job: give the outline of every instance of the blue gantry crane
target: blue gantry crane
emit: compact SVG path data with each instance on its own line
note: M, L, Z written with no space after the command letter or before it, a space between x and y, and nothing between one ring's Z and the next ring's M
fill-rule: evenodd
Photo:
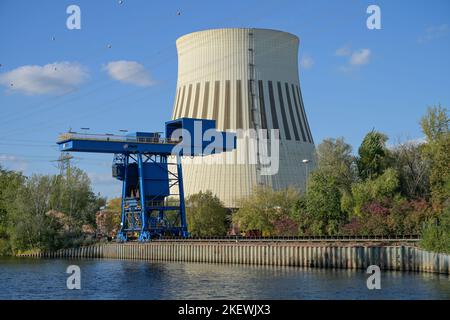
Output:
M184 196L181 157L189 157L200 156L229 151L236 149L236 133L217 131L215 127L215 120L183 118L165 122L165 138L158 132L137 132L124 135L75 133L70 131L59 136L57 143L62 152L114 153L112 168L112 176L122 182L122 204L121 227L117 238L122 241L127 241L132 234L138 234L138 241L147 241L157 237L168 236L188 237Z

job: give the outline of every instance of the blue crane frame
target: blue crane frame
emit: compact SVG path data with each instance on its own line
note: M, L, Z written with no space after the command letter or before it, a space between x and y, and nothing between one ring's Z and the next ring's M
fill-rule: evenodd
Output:
M166 138L162 138L159 132L136 132L124 136L114 135L81 134L74 132L61 134L57 142L62 152L77 152L110 153L114 154L112 170L112 175L122 182L122 203L121 226L118 236L118 240L125 241L129 240L129 236L138 233L138 241L146 241L166 235L188 237L181 159L182 156L201 156L230 151L236 148L236 134L232 132L215 131L215 120L187 118L181 118L165 122L165 134ZM171 158L175 158L176 162L172 162ZM172 192L176 188L178 193Z

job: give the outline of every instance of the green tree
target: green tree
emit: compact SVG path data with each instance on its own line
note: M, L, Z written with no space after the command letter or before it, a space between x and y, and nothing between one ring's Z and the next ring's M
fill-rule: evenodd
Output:
M363 180L376 178L383 173L388 166L389 160L389 153L386 147L386 143L388 139L386 135L382 133L372 130L364 138L358 150L357 166L360 178Z
M328 138L318 145L317 150L318 166L321 170L325 170L330 174L334 176L341 187L347 189L355 179L355 173L354 166L355 158L352 154L352 147L343 140L345 139L341 137L336 139Z
M300 233L310 235L337 234L341 225L346 222L347 215L342 202L352 197L347 196L351 193L351 185L356 180L355 159L353 155L351 146L345 142L343 138L333 139L329 138L324 140L317 148L318 168L309 176L307 193L298 200L294 210L298 215L298 219L300 226Z
M297 191L292 188L277 191L265 186L256 187L251 195L240 200L239 210L233 214L232 220L234 224L238 226L241 231L259 230L265 236L272 236L285 234L285 230L292 230L291 226L298 221L295 212L293 208L299 196Z
M14 203L14 207L9 212L9 234L13 251L24 250L35 248L46 249L54 249L57 245L55 238L60 226L56 220L47 214L50 209L50 202L52 186L52 180L50 176L34 175L25 181L25 184L17 192Z
M119 197L113 198L108 201L104 210L99 211L96 215L96 219L97 233L103 235L108 236L112 236L116 235L119 230L120 226L121 218L121 205L122 199Z
M90 180L86 173L80 169L72 166L71 169L67 171L65 175L57 175L52 177L53 181L53 186L51 196L51 205L52 209L60 212L64 212L71 220L74 224L69 226L71 231L74 232L81 230L82 225L86 224L95 227L96 221L96 214L100 207L104 206L106 204L106 200L98 195L97 196L92 192Z
M122 210L122 198L120 197L115 197L117 198L112 198L107 201L106 205L107 209L116 213L120 215Z
M429 220L424 229L422 233L421 246L426 249L432 251L442 253L450 253L450 207L447 207L438 219L433 219Z
M428 142L438 141L446 136L449 132L449 128L450 122L449 117L447 113L448 109L439 105L440 106L430 107L428 108L426 113L421 120L421 124L422 130L426 137Z
M104 203L104 199L92 193L89 180L83 171L76 169L66 176L56 175L34 175L26 178L22 174L0 169L0 254L22 250L35 249L52 249L72 245L77 241L83 241L82 230L95 225L95 214Z
M187 207L186 211L188 227L189 232L194 236L200 236L204 237L209 236L222 236L226 234L227 230L227 211L217 196L213 195L211 191L206 191L191 195L187 200Z
M347 220L347 214L341 210L341 198L343 194L340 183L336 177L329 174L330 170L319 168L310 175L308 182L308 189L306 195L306 199L303 211L300 211L300 220L306 219L310 229L309 233L316 235L330 235L337 234L341 225Z
M18 192L23 185L25 180L25 178L21 173L3 169L0 165L0 255L7 255L12 253L10 243L10 238L8 230L10 223L10 216L9 214L14 206L15 198Z
M393 169L389 168L381 175L375 179L362 181L353 185L352 188L352 198L353 212L355 216L361 216L361 211L363 207L371 202L376 201L380 202L386 199L391 199L398 195L399 181L397 172Z
M434 205L440 208L450 205L450 127L450 122L447 109L440 106L428 108L426 115L421 120L422 129L426 137L426 142L422 147L423 156L429 161L430 169L430 184L432 200Z
M407 142L405 143L399 144L393 148L392 152L393 166L398 173L399 177L400 191L402 195L409 199L422 199L420 198L428 199L430 195L429 176L430 169L429 162L422 154L423 143Z
M422 147L422 153L425 159L429 160L430 170L430 175L429 179L433 206L438 213L436 217L429 220L422 232L422 239L421 246L432 251L450 253L450 151L450 121L447 109L440 106L428 108L426 115L421 120L421 126L426 138L426 142Z

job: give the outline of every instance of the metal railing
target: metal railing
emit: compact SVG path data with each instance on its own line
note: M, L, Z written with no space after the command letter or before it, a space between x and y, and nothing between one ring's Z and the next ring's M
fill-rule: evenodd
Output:
M102 141L123 142L138 143L161 144L177 144L182 140L175 140L170 138L154 137L135 137L122 135L106 134L98 134L76 133L66 133L60 134L58 138L58 142L61 142L69 140L81 140Z
M160 200L146 200L145 202L147 207L152 206L179 206L181 201L177 198L169 197L164 198L166 199ZM140 199L138 198L131 198L129 197L125 199L125 207L127 208L133 206L138 207L140 210Z
M420 237L417 235L381 235L359 236L353 236L340 235L336 236L284 236L262 237L229 236L221 237L190 237L186 238L178 237L163 237L151 240L154 241L196 241L200 242L205 241L228 242L247 242L245 241L252 242L416 242L420 241Z

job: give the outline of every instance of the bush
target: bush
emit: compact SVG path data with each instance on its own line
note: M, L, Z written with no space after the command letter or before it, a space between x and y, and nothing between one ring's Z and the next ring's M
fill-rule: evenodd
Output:
M424 249L440 253L450 253L450 207L447 207L445 211L437 218L433 219L430 219L424 228L422 234L422 239L420 244Z
M234 224L238 226L241 231L259 230L263 236L293 235L298 233L298 224L294 221L298 221L298 216L293 209L299 197L298 192L291 188L275 191L268 187L260 186L255 188L253 194L248 197L241 199L240 204L240 209L232 215L232 219ZM293 231L297 228L296 232Z
M7 256L12 254L13 253L10 245L9 241L5 239L1 239L0 237L0 256Z
M362 180L373 179L381 175L388 166L390 161L388 148L386 148L386 144L388 137L383 133L372 130L364 138L358 150L357 166L359 175Z
M329 169L320 169L320 168L311 174L308 183L308 189L306 194L305 209L301 214L301 218L299 219L305 218L310 221L311 233L314 235L331 235L339 233L340 226L345 223L347 219L347 214L341 210L341 199L343 194L337 179L330 174Z
M83 230L91 229L95 224L95 214L104 203L104 199L94 194L91 189L90 182L86 174L79 169L73 168L65 175L36 175L26 178L20 174L0 169L0 254L36 249L53 250L63 247L71 246L78 237L82 237Z
M186 210L188 227L189 232L194 236L206 237L211 236L222 236L226 234L227 230L227 210L217 196L213 195L211 191L207 191L191 195L187 200L187 206Z
M423 157L429 162L430 166L429 180L433 204L435 205L438 210L450 205L450 151L450 118L448 114L448 109L439 106L437 107L428 108L426 115L421 120L422 131L425 135L427 142L423 144L421 149Z
M375 179L371 180L366 180L362 182L354 184L352 187L353 205L353 212L355 216L361 216L361 212L364 206L368 205L371 202L378 201L382 201L387 198L393 198L396 194L398 189L399 183L397 172L393 169L389 167L382 175Z

